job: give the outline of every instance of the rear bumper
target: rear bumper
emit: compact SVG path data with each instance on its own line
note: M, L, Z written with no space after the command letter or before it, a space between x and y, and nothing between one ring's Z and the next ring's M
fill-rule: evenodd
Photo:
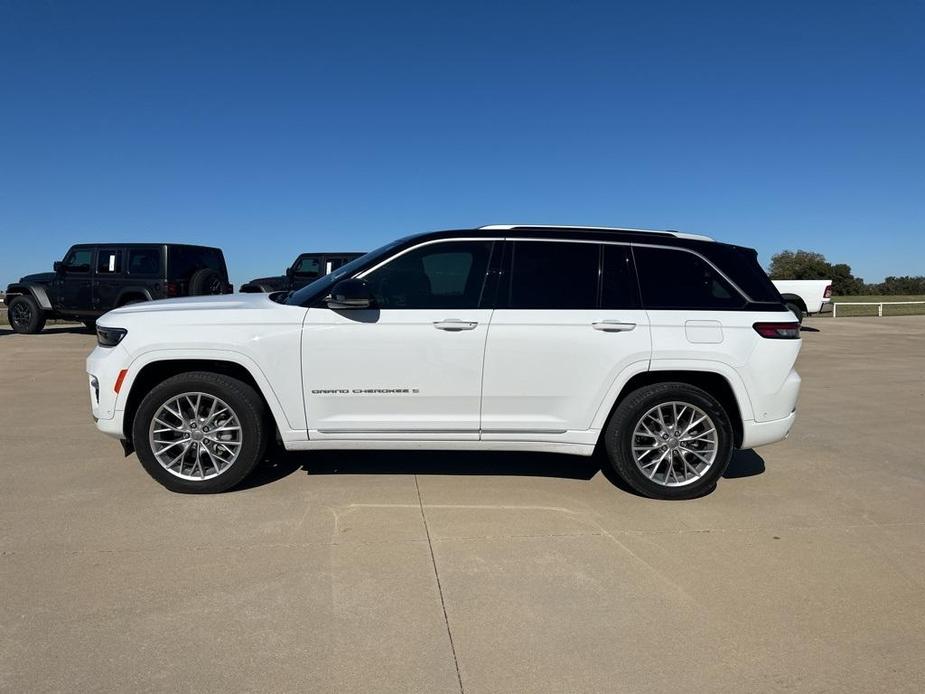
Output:
M794 410L789 416L779 419L763 422L757 422L753 420L743 421L743 439L740 449L748 449L777 442L788 438L796 417L796 413Z

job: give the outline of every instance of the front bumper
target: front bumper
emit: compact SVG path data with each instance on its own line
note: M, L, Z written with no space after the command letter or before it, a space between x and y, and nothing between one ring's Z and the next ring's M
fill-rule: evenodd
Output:
M86 365L91 413L99 430L117 438L123 438L122 412L117 409L118 394L114 390L120 371L128 367L129 355L121 345L112 348L96 347L87 358Z

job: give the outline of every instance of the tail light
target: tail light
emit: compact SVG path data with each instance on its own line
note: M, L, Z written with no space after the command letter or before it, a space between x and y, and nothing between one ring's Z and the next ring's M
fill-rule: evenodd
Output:
M180 290L179 283L175 282L165 282L165 293L167 297L176 297L180 295Z
M772 339L800 339L800 324L797 322L758 322L753 324L753 327L758 334L765 338Z
M831 298L832 294L832 285L828 285L825 289L824 292L823 297L827 299Z

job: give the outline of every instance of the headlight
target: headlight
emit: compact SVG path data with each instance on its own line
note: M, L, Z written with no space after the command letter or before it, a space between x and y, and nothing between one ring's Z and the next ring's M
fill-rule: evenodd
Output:
M98 325L96 330L98 339L98 345L105 347L113 347L119 344L121 340L126 336L127 330L120 328L115 328L100 326Z

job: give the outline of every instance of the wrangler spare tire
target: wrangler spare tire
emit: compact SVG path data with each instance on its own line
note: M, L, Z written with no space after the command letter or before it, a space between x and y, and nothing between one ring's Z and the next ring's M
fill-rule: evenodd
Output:
M191 276L189 288L189 294L193 296L204 295L215 295L224 293L225 283L220 274L215 270L208 268L203 268L198 270Z

